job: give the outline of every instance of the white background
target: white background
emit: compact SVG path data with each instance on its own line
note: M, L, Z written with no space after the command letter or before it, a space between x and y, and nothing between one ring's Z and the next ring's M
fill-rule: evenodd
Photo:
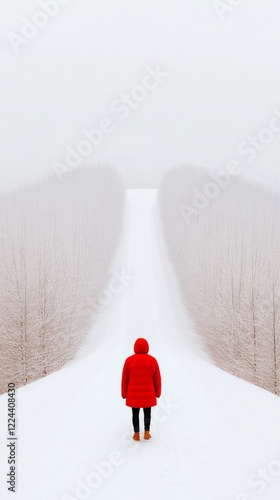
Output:
M220 20L212 0L145 0L133 2L126 0L71 0L26 44L21 44L17 53L8 39L9 32L20 36L24 18L30 20L41 8L36 0L0 0L1 69L0 92L1 116L0 144L1 156L0 190L3 191L52 173L54 161L65 162L66 146L75 147L82 138L82 129L97 128L101 119L112 116L110 109L112 102L141 83L148 65L155 68L157 64L170 75L123 121L115 116L115 131L107 136L86 160L106 162L118 168L124 178L126 188L157 187L165 170L181 163L194 163L217 169L224 168L227 161L236 158L243 162L245 171L256 177L267 177L276 186L279 178L279 154L280 134L250 163L237 152L238 144L267 126L275 107L280 107L280 33L279 26L280 4L277 0L245 0Z

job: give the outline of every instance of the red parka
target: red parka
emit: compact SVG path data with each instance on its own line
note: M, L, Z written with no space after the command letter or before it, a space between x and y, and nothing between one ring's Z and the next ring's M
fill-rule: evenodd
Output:
M152 356L148 354L149 348L148 342L143 337L136 340L134 347L135 354L127 358L124 364L122 375L122 397L126 399L126 405L130 407L139 408L145 408L158 405L157 404L156 398L159 398L161 394L161 377L159 367L156 359Z

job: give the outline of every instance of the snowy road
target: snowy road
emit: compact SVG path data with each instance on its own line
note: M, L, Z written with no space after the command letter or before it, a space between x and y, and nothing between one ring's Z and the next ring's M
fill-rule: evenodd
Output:
M196 336L180 302L175 279L167 257L159 222L156 190L128 190L126 216L122 241L112 269L128 279L119 282L109 304L104 308L90 334L87 346L83 347L75 361L60 371L18 390L18 491L14 497L24 500L76 500L80 499L113 500L252 500L280 500L280 400L265 391L244 382L214 367L202 351ZM122 366L126 357L133 353L133 345L136 337L146 337L150 345L150 353L158 359L162 375L163 393L152 413L151 441L133 442L130 409L126 407L120 396L120 382ZM1 449L0 462L1 472L6 470L5 427L6 395L0 397L1 427ZM5 483L2 479L0 494L1 499L10 499ZM266 476L261 478L259 469L267 469Z

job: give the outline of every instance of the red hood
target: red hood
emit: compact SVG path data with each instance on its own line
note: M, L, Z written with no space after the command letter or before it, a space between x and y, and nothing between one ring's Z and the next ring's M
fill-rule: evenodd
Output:
M147 354L149 350L149 345L146 339L142 338L138 338L135 343L134 346L134 352L137 354L143 353Z

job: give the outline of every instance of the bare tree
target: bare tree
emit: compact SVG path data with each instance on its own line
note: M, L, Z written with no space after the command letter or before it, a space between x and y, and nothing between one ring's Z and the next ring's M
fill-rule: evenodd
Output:
M183 299L203 340L204 345L218 366L250 382L258 385L276 394L280 395L280 365L279 361L280 349L280 259L280 197L254 182L250 182L240 177L232 177L226 186L213 185L213 180L207 170L191 166L175 168L168 172L162 182L159 195L164 230L171 256L179 281Z
M94 319L95 315L87 303L87 298L100 290L107 282L111 264L121 234L124 193L121 181L117 173L108 166L78 169L66 175L61 183L54 177L33 186L25 188L4 197L0 200L0 218L2 230L7 233L7 238L0 241L0 393L6 392L8 383L13 381L18 387L42 377L60 368L75 355Z

